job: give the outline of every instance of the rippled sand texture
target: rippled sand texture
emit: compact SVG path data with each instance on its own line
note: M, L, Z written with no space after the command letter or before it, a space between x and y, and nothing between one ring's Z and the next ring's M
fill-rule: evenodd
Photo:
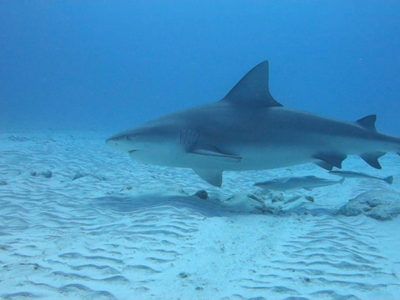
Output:
M395 184L390 186L378 181L360 180L346 180L343 185L336 185L305 193L314 197L314 202L301 200L299 208L281 209L277 216L270 213L245 195L259 192L252 184L275 176L314 175L335 179L312 165L262 172L226 173L223 190L213 189L199 179L190 171L141 165L104 146L104 136L96 134L1 134L0 139L0 299L30 299L34 298L65 299L397 299L400 294L400 222L398 217L388 221L378 221L362 215L351 217L335 215L337 208L362 192L377 188L394 192L400 192L399 180L400 157L390 156L383 159L384 170L380 172L373 171L356 158L348 160L344 166L380 176L395 175ZM212 198L206 201L190 195L200 189L207 189Z

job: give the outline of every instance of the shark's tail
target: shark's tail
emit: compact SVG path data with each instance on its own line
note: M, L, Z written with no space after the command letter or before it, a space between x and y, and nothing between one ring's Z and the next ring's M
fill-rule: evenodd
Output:
M394 177L393 176L389 176L385 178L383 178L384 181L389 184L393 184Z

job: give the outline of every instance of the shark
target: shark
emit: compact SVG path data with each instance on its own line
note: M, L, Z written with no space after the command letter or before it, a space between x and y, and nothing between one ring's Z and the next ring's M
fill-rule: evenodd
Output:
M373 168L381 169L379 158L388 152L400 152L400 138L379 133L376 128L376 115L370 115L353 122L344 122L286 108L272 96L269 90L269 61L263 61L250 70L221 100L201 106L163 116L136 128L119 133L107 139L106 144L127 153L135 160L147 164L191 169L212 186L222 187L223 171L265 170L309 163L314 163L327 170L342 167L342 162L350 155L357 155Z
M254 186L260 187L260 188L268 190L285 192L290 190L303 189L311 191L315 188L325 187L326 186L338 184L342 184L345 179L344 177L340 180L335 181L310 175L309 176L295 177L282 177L267 181L255 183Z

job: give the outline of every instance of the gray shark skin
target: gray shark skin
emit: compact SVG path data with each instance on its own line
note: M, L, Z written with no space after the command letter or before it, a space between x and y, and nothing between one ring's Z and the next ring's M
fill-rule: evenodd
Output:
M285 108L270 95L268 85L268 62L264 61L256 66L243 77L223 99L218 102L164 116L141 127L118 134L108 139L107 144L128 153L132 158L144 163L173 167L192 168L202 179L219 188L222 184L222 171L227 170L234 171L270 169L312 162L331 171L334 166L340 168L343 160L349 155L358 155L374 168L381 168L378 158L388 152L400 152L400 139L378 133L375 128L376 115L370 115L353 123L337 121Z

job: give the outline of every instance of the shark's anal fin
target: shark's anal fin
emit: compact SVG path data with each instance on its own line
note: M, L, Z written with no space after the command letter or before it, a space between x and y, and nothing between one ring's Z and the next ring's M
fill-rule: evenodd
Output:
M249 71L229 92L222 100L236 105L273 107L276 106L283 106L274 99L271 95L269 91L268 78L269 74L269 68L268 61L264 61L259 64Z
M320 160L316 162L315 162L318 166L326 170L331 171L332 171L333 167L334 166L324 161Z
M222 171L218 170L208 169L193 169L195 173L201 177L202 179L206 181L212 185L219 187L221 187L222 183Z
M385 153L383 152L373 152L371 153L367 153L360 155L363 160L371 166L377 169L382 169L382 168L378 160L381 156L385 155Z
M356 121L356 123L360 126L364 128L372 131L376 131L376 127L375 125L377 117L376 115L370 115Z
M312 157L318 160L316 163L320 166L328 170L332 170L332 167L342 168L342 162L346 159L347 155L338 153L318 153Z

